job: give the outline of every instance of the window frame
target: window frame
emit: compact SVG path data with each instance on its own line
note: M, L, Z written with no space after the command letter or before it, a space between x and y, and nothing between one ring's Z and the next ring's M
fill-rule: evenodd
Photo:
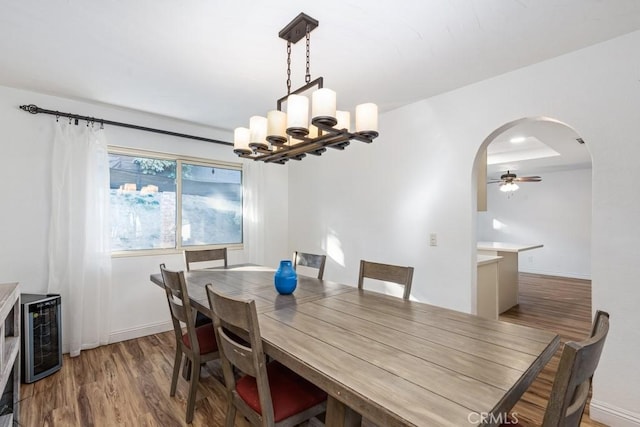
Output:
M146 256L169 254L181 254L187 249L213 249L226 247L230 250L243 250L245 237L244 226L245 217L244 206L245 195L244 186L244 172L243 163L229 162L161 152L149 150L124 147L112 145L107 145L108 154L112 154L150 158L160 160L170 160L176 162L176 239L175 248L169 248L111 251L112 258ZM242 243L206 245L182 245L182 167L183 163L191 165L210 167L216 167L241 171L242 205Z

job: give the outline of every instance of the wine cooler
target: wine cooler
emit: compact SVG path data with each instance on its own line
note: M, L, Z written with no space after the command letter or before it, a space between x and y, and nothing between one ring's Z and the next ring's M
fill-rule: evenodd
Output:
M41 295L37 294L21 294L22 318L21 326L22 344L22 377L24 383L32 383L57 371L62 367L61 314L61 297L56 294Z

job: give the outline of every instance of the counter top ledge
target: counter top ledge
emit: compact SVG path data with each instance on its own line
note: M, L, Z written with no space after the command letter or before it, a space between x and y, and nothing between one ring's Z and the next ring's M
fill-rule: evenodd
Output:
M540 248L544 246L541 244L523 244L500 242L486 242L477 242L477 249L480 250L494 251L507 252L520 252Z
M479 254L478 256L477 254L477 265L479 266L498 262L499 261L504 257L500 256L488 255L483 255Z

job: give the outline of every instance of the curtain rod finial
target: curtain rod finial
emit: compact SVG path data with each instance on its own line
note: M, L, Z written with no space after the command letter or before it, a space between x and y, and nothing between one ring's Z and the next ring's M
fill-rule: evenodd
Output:
M32 114L37 114L38 112L38 107L34 104L30 104L28 105L23 105L19 107L21 109Z

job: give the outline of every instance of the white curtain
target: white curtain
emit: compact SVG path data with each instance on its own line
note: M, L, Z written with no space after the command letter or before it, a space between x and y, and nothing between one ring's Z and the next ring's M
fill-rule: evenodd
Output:
M62 304L62 326L63 348L73 356L78 356L81 350L107 344L109 335L109 310L111 279L111 263L109 227L109 172L107 147L103 130L82 124L73 125L64 121L55 124L55 131L52 161L52 210L49 234L49 275L48 292L61 294Z
M256 161L246 161L244 167L244 184L245 192L244 197L245 209L244 213L245 233L244 244L247 262L255 263L259 265L263 265L265 261L264 256L264 247L265 241L264 228L264 184L265 178L264 163Z

